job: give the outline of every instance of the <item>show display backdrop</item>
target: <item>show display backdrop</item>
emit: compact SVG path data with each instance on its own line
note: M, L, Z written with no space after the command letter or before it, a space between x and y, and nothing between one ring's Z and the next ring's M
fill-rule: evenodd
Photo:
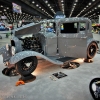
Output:
M58 11L58 13L57 11L54 17L55 19L60 18L65 18L66 17L63 13L62 11Z
M22 13L21 8L22 7L16 4L17 3L12 3L13 11L14 12L18 13Z

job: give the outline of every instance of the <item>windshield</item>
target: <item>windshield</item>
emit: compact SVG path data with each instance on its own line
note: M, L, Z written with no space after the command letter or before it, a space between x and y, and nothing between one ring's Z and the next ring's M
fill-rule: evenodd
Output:
M55 23L53 22L48 22L41 24L41 31L45 31L44 30L47 32L51 32L55 33Z

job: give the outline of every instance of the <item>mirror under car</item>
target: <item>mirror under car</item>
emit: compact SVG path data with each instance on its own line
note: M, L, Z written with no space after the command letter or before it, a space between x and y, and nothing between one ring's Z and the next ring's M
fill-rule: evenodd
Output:
M96 78L92 79L89 85L89 89L92 96L94 100L100 100L100 78Z

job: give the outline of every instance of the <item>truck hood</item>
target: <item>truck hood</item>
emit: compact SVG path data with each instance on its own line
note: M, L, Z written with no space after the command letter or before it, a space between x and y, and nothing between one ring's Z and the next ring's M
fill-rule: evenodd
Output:
M19 37L23 36L24 35L35 34L39 32L41 27L41 23L30 23L32 24L28 24L14 30L14 36Z

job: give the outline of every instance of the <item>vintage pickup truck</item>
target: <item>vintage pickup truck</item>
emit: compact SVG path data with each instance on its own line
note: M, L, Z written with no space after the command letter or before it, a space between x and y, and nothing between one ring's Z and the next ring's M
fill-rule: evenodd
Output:
M74 59L79 58L92 59L95 55L97 51L98 47L97 42L93 39L91 21L87 18L80 18L74 17L76 18L70 18L54 19L42 21L38 23L32 23L21 27L14 30L13 35L11 40L11 44L5 46L0 49L0 55L1 53L3 57L3 61L10 70L11 67L15 67L17 70L19 74L26 76L33 72L36 68L37 67L38 59L42 58L45 59L50 62L55 64L62 65L64 64L64 62L72 60L74 57Z

